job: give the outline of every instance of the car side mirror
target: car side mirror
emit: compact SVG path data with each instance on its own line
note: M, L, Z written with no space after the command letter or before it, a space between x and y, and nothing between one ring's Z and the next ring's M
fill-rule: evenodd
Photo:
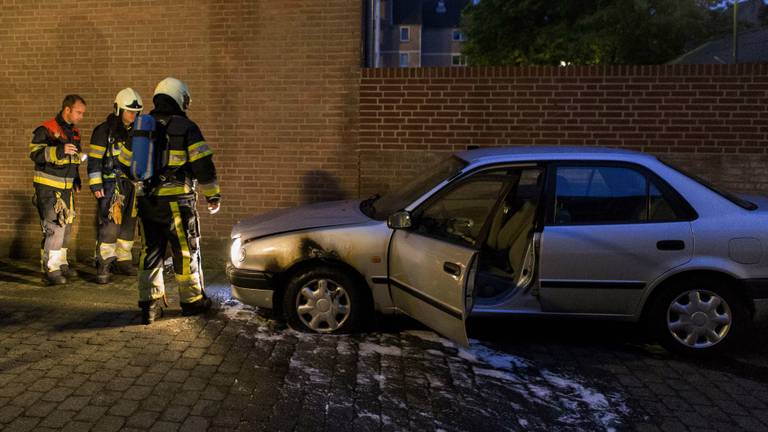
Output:
M399 211L388 216L388 227L392 229L399 229L410 228L412 225L411 216L408 211Z

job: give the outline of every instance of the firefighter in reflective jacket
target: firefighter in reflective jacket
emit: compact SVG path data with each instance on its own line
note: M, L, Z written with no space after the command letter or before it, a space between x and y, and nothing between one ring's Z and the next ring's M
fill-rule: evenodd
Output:
M97 217L98 224L97 235L97 282L103 284L110 282L110 267L117 273L136 276L137 272L133 267L131 254L136 223L136 200L133 183L120 167L118 159L121 152L130 138L129 134L136 116L143 109L140 95L131 88L126 88L117 93L114 103L114 112L108 115L106 121L97 126L93 131L89 153L88 168L89 185L98 202Z
M197 195L196 188L200 189L206 199L209 212L214 213L219 210L220 192L211 150L205 141L198 126L185 115L191 99L188 87L178 79L169 77L158 83L153 96L154 109L150 114L155 118L157 125L154 133L157 158L160 162L152 178L146 181L138 200L138 213L143 245L139 265L139 306L142 312L142 324L149 324L162 314L161 301L164 297L163 264L167 243L171 246L175 276L178 283L182 315L192 315L204 312L211 307L211 301L205 296L199 245L200 232L196 204ZM130 145L120 153L119 159L124 169L130 168L132 152Z
M35 171L33 180L35 191L35 203L40 217L43 236L41 251L41 263L44 284L52 285L65 284L68 276L75 276L76 272L68 263L66 246L69 240L71 229L75 216L74 193L80 190L81 182L78 169L81 161L80 131L75 126L83 119L86 108L85 100L77 95L67 95L62 102L62 109L59 114L35 129L30 146L30 157L35 163Z

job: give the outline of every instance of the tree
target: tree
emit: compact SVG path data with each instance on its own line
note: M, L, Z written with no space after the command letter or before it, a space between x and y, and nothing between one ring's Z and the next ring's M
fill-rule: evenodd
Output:
M719 0L482 0L476 4L469 4L463 14L462 27L469 40L464 44L464 53L472 65L522 65L531 64L556 65L562 62L570 64L656 64L668 61L682 54L690 43L700 41L710 36L723 22L716 20L711 8Z

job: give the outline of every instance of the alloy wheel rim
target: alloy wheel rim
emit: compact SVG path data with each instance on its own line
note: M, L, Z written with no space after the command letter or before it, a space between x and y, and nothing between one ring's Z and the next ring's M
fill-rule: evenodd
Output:
M667 312L667 327L675 340L687 347L696 349L709 348L721 342L728 334L732 325L732 311L725 299L713 292L707 290L695 289L683 292L670 303Z
M303 324L313 331L321 333L330 333L339 329L345 324L351 314L351 305L348 293L341 285L330 279L322 278L309 281L299 291L296 297L296 313Z

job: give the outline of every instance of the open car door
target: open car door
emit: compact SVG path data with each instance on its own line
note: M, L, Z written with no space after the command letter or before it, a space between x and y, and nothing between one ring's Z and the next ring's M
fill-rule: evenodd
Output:
M459 246L404 230L397 230L393 235L390 251L390 289L395 306L401 311L447 337L465 346L468 342L465 325L467 314L467 296L470 286L474 281L470 279L471 269L477 252L471 248Z
M433 195L412 212L412 225L391 223L391 227L405 229L396 229L391 238L388 259L390 293L395 306L401 311L447 337L463 345L468 345L465 323L472 307L478 251L489 222L491 213L497 206L502 193L509 188L510 178L509 169L490 169L478 172L445 187Z

